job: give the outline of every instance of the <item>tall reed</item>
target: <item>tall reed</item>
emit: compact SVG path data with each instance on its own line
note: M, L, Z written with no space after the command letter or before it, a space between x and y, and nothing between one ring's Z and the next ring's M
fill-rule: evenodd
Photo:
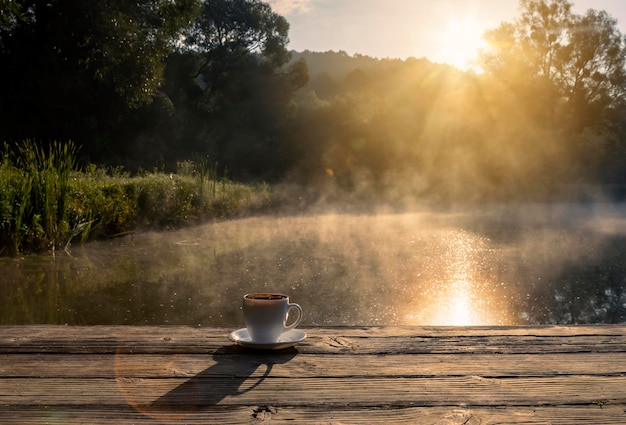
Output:
M2 152L2 162L0 165L0 255L14 255L19 252L21 241L19 234L22 230L28 204L28 200L31 189L31 179L27 178L26 173L22 170L17 169L11 160L11 151L5 142Z
M195 178L197 182L197 193L198 197L197 202L200 205L207 205L219 201L220 192L218 192L218 183L221 187L221 197L225 192L225 187L231 183L228 174L228 170L226 167L220 174L220 168L217 161L213 161L207 156L196 154L193 160L182 161L177 164L177 174L184 176L190 176Z
M31 140L27 140L12 147L4 143L2 168L0 177L3 181L0 197L2 204L1 241L3 249L8 249L8 255L15 254L24 249L37 251L47 248L54 248L64 243L70 230L66 215L71 171L77 170L76 147L72 142L60 143L55 141L45 147Z

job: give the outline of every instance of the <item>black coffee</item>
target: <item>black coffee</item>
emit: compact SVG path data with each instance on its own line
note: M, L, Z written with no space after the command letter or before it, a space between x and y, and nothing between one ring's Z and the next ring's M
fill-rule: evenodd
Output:
M250 294L246 296L247 299L266 300L277 300L286 299L287 297L286 295L278 294Z

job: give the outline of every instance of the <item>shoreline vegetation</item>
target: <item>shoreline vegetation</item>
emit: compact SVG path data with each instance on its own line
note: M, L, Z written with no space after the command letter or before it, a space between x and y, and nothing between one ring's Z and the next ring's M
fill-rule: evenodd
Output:
M133 175L121 168L104 168L91 164L80 168L77 158L78 148L72 143L52 143L47 150L31 141L27 141L12 149L6 143L3 147L0 168L0 256L12 256L35 253L54 252L59 249L68 249L72 243L84 243L90 240L111 238L132 233L138 230L162 230L213 219L232 217L265 208L269 205L271 195L267 184L244 184L231 181L226 174L218 175L217 166L204 159L178 162L177 173L169 173L155 169L151 171L140 171Z
M626 187L605 188L594 185L564 186L544 192L515 198L433 198L426 192L416 193L410 184L400 188L367 186L357 189L346 190L333 185L331 179L325 184L296 189L285 184L245 183L232 181L225 171L220 173L217 164L203 158L178 162L176 173L155 169L149 171L141 170L132 175L121 167L100 167L93 164L79 165L77 148L72 142L51 144L46 148L32 141L26 141L12 148L7 144L3 145L0 169L0 257L47 253L54 255L57 250L69 251L71 245L123 236L140 231L174 229L214 220L248 216L272 211L293 210L315 212L318 208L371 212L374 205L383 205L387 208L405 210L416 206L437 208L455 204L466 205L485 202L574 202L620 201L626 198Z

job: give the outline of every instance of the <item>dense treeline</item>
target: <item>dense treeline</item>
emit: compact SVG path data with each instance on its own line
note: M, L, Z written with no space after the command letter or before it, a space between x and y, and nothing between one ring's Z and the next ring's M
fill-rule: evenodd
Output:
M580 184L622 184L626 183L625 44L614 19L604 12L592 10L576 16L566 0L520 0L520 17L485 34L491 48L479 58L483 73L464 72L423 59L378 59L339 52L288 52L288 22L260 0L142 0L129 3L112 0L0 0L0 91L0 139L15 144L30 138L42 143L73 140L86 161L122 165L130 169L175 169L177 161L204 156L236 179L297 182L314 187L338 189L340 194L383 195L389 200L415 196L466 200L514 198L547 198Z
M0 27L0 82L3 95L0 104L0 138L14 144L30 138L41 142L73 140L90 162L124 165L132 168L175 167L175 161L205 154L237 174L254 176L262 166L264 173L272 174L282 165L277 150L280 146L276 131L290 115L295 92L306 82L306 69L303 63L288 64L290 54L286 49L288 23L266 4L256 0L212 0L208 2L193 0L142 0L130 3L113 0L85 0L19 1L1 0L2 20Z

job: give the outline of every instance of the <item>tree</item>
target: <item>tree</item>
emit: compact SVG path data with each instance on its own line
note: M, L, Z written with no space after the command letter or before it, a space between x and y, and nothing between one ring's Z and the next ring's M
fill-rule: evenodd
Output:
M529 101L526 105L531 113L535 115L541 124L567 126L569 132L577 132L601 122L607 110L618 106L624 101L626 53L624 39L617 28L616 21L605 12L590 10L583 16L572 14L570 2L563 0L520 0L521 15L514 23L503 23L499 28L487 32L485 36L490 48L481 55L482 67L489 73L508 83L512 90Z
M196 0L139 0L131 2L115 0L19 0L11 2L3 1L3 23L0 27L0 90L3 94L0 104L0 137L11 140L27 138L50 139L78 139L80 144L90 144L103 137L103 132L120 123L129 112L151 102L161 85L164 61L178 40L182 29L189 22L197 4ZM14 19L18 12L24 17L20 20Z
M255 0L212 0L203 2L199 14L186 33L184 41L176 54L171 56L166 71L167 79L164 91L174 105L180 121L192 124L194 135L181 128L187 138L183 143L193 146L200 153L209 155L229 169L231 174L237 177L266 177L283 167L282 154L286 149L281 134L285 122L293 113L295 94L309 79L304 61L289 62L291 56L287 49L289 24L283 17L273 12L268 4Z
M253 54L261 58L274 68L282 66L291 58L287 48L289 25L285 18L273 12L268 4L257 0L212 0L204 2L200 14L187 34L185 45L191 50L202 55L202 62L196 74L203 77L203 81L206 85L205 90L216 90L228 77L228 72L240 61Z
M577 119L580 126L590 126L607 117L606 110L618 108L623 103L626 87L626 50L624 46L624 38L618 29L616 21L604 11L589 10L583 17L577 17L569 33L570 42L561 49L559 76L563 89L563 96L565 100L571 107L569 119Z
M18 22L22 21L24 17L21 6L20 4L11 0L0 0L0 29L5 30L10 30L16 26Z

